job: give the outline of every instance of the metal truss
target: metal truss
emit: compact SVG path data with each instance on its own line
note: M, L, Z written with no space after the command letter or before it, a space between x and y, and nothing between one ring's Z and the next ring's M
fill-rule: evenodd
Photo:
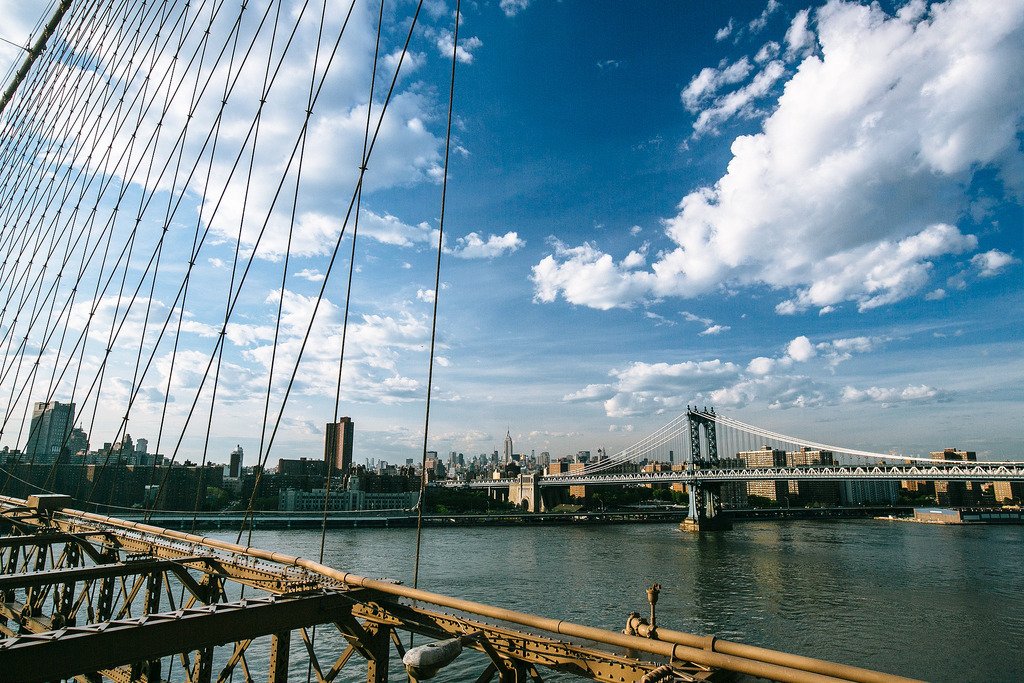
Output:
M300 558L84 512L60 509L65 497L37 496L25 501L0 496L0 679L26 683L62 680L213 683L229 680L283 682L298 673L320 683L329 683L355 667L368 683L414 679L392 661L406 653L401 632L436 639L458 638L477 654L467 663L479 667L478 682L542 681L552 671L606 683L715 680L728 671L781 681L906 683L907 679L715 639L645 627L646 622L632 614L623 633L513 611L347 573Z
M592 475L585 476L555 475L537 478L534 485L545 486L634 484L641 483L693 483L702 482L800 480L827 481L887 480L980 481L1024 481L1024 465L988 464L971 462L958 464L915 465L821 466L804 466L761 468L712 468L674 472L662 472ZM491 489L506 487L516 482L515 478L495 480L451 483L447 486Z

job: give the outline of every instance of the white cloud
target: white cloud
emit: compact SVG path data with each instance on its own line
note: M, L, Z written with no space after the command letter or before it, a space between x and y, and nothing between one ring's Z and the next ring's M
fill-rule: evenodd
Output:
M583 389L563 396L562 400L566 402L582 402L603 401L611 398L616 392L610 384L590 384Z
M778 55L781 48L778 42L773 41L769 41L762 46L756 54L754 58L756 63L761 64L775 59Z
M644 314L646 318L650 319L655 321L657 325L675 326L678 323L654 312L650 311L645 311Z
M709 327L711 325L715 322L710 318L702 317L687 311L681 311L680 313L685 320L691 322L697 322Z
M904 300L928 286L935 261L976 248L977 239L952 225L970 205L966 192L975 174L983 170L998 173L1011 196L1024 193L1023 161L1018 136L1024 109L1024 4L952 0L931 6L925 16L911 11L890 17L879 6L832 2L814 12L820 52L803 57L759 133L735 138L727 172L714 184L698 188L682 198L677 215L664 222L666 235L675 243L644 271L618 267L613 258L588 244L578 248L562 246L533 269L537 300L554 301L560 294L572 303L607 309L667 296L695 297L728 283L732 287L758 284L796 292L777 307L780 314L829 307L853 300L862 311ZM576 276L599 283L599 296L578 291ZM743 95L727 109L743 107Z
M718 125L736 116L752 118L760 113L754 105L757 101L767 95L773 87L785 74L785 68L782 62L774 60L767 63L761 71L745 86L718 98L712 106L701 111L694 124L694 137L717 131Z
M730 18L727 24L721 28L717 30L714 37L716 42L719 42L726 39L732 34L734 26L734 22L733 18Z
M530 0L500 0L499 5L500 9L504 12L506 16L511 17L515 16L520 12L526 9L530 5Z
M215 268L221 269L226 265L222 259L213 257L215 258L208 258L207 260L209 264Z
M475 56L473 53L483 45L482 40L475 36L460 40L458 47L455 51L458 62L466 64L472 64ZM439 31L435 38L435 44L440 55L450 60L453 50L453 38L451 33L447 31Z
M699 333L701 336L705 336L716 335L730 330L731 327L718 324L707 327L706 329Z
M507 254L513 253L525 245L525 241L519 238L515 231L509 231L504 236L490 235L485 241L476 231L456 239L456 247L446 252L463 259L488 259Z
M900 388L890 388L870 387L862 390L849 386L844 387L842 394L843 403L874 402L885 404L934 401L945 397L945 393L935 388L925 385L919 385Z
M779 0L769 0L761 14L749 23L748 28L753 33L757 33L765 28L771 15L781 7Z
M806 336L798 336L789 342L787 349L787 356L797 362L805 362L816 356L816 350L814 346Z
M814 49L815 37L808 27L810 9L804 9L798 11L785 35L787 48L786 53L788 58L805 56L808 52Z
M535 301L544 302L554 301L560 293L569 303L584 305L603 310L619 307L629 307L634 301L642 299L650 288L646 281L651 278L647 273L631 270L615 262L610 255L602 253L589 242L572 249L556 241L555 246L555 256L548 255L532 268L531 279L535 286Z
M692 112L698 111L702 102L713 95L724 85L733 84L744 80L749 74L753 68L746 56L730 64L724 64L717 68L707 67L703 69L695 76L681 93L680 97L685 107Z
M747 366L747 372L757 376L762 376L771 373L776 366L777 362L775 358L763 357L756 357L749 362Z
M316 269L306 268L295 273L295 277L313 282L320 282L325 279L325 275Z
M979 277L992 277L997 275L1006 267L1018 261L1012 255L995 249L986 252L977 254L971 258L971 264L977 268Z
M568 395L575 400L602 400L607 417L619 418L648 413L675 410L702 391L708 391L722 382L739 375L740 368L734 364L715 359L708 361L688 361L675 364L634 362L625 368L613 370L609 373L614 381L607 385L590 385L580 393Z
M428 303L433 303L435 299L435 291L432 289L418 289L416 295L418 300Z
M947 292L942 288L937 288L925 294L924 299L930 301L936 301L941 300L946 298Z

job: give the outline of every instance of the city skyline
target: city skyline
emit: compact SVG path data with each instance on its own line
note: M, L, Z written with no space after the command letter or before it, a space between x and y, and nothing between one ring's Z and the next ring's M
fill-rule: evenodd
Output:
M615 3L553 3L534 0L464 6L439 306L439 345L428 449L476 454L500 450L507 430L520 452L616 451L657 428L695 402L787 434L876 451L920 455L949 446L971 448L984 460L1024 456L1021 428L1023 269L1024 3L975 1L795 4L761 0L706 7L659 3L631 9L626 20ZM441 161L452 4L432 2L395 99L395 121L371 167L363 209L340 412L360 424L356 445L399 463L421 451ZM360 6L352 16L357 43L344 55L353 68L314 119L314 129L330 142L302 173L309 186L282 296L283 233L278 230L254 260L252 287L226 335L224 383L208 447L219 454L240 445L254 459L262 439L252 417L264 413L277 304L284 307L270 414L274 415L325 269L360 143L376 10ZM323 452L323 426L337 416L333 398L347 264L337 267L270 460ZM217 335L224 300L190 300L174 377L168 351L162 350L132 412L128 432L157 435L166 386L173 390L172 418L182 420ZM129 387L111 381L103 396L119 408L92 416L92 403L56 391L50 400L75 402L93 441L114 441ZM226 219L197 261L204 282L227 282L236 238ZM82 330L90 302L98 304L96 340L83 365L94 371L118 304L110 297L77 303L70 326ZM23 43L41 9L3 1L0 36ZM293 123L305 99L304 82L274 93L268 120ZM395 55L408 20L388 9L385 54ZM193 425L178 460L197 459L204 433ZM153 311L169 314L174 291L157 289ZM314 42L308 25L296 48L310 54ZM134 359L128 355L114 368L130 379ZM4 44L2 70L21 58ZM191 218L210 215L193 197ZM231 219L244 212L229 201Z

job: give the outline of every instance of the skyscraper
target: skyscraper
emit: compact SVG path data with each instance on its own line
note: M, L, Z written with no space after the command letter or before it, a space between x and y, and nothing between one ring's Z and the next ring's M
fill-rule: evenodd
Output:
M325 462L329 469L338 474L345 475L351 470L352 463L354 424L350 417L341 417L338 423L327 423L325 435Z
M74 423L75 403L65 404L55 401L48 402L36 402L34 405L29 434L25 450L30 461L38 463L53 462L59 459L66 445Z
M243 448L238 444L230 454L229 477L235 478L239 478L241 474L243 457Z
M505 438L504 445L504 462L508 463L512 461L513 451L513 444L509 429Z

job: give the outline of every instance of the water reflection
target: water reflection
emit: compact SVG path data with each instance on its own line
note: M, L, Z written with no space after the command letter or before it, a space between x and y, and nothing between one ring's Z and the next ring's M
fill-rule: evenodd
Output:
M967 681L1017 681L1023 668L1018 648L1024 641L1024 597L1020 592L1024 541L1024 527L937 527L897 522L839 521L743 522L730 531L698 537L680 532L672 525L521 528L426 529L420 587L505 607L620 630L629 611L648 612L644 589L656 581L663 586L657 614L660 625L891 671L930 680ZM350 529L330 531L325 562L350 571L411 582L415 532L407 529ZM254 544L315 558L320 544L318 531L256 531ZM483 666L469 657L444 672L437 681L474 679ZM343 680L359 680L355 673Z

